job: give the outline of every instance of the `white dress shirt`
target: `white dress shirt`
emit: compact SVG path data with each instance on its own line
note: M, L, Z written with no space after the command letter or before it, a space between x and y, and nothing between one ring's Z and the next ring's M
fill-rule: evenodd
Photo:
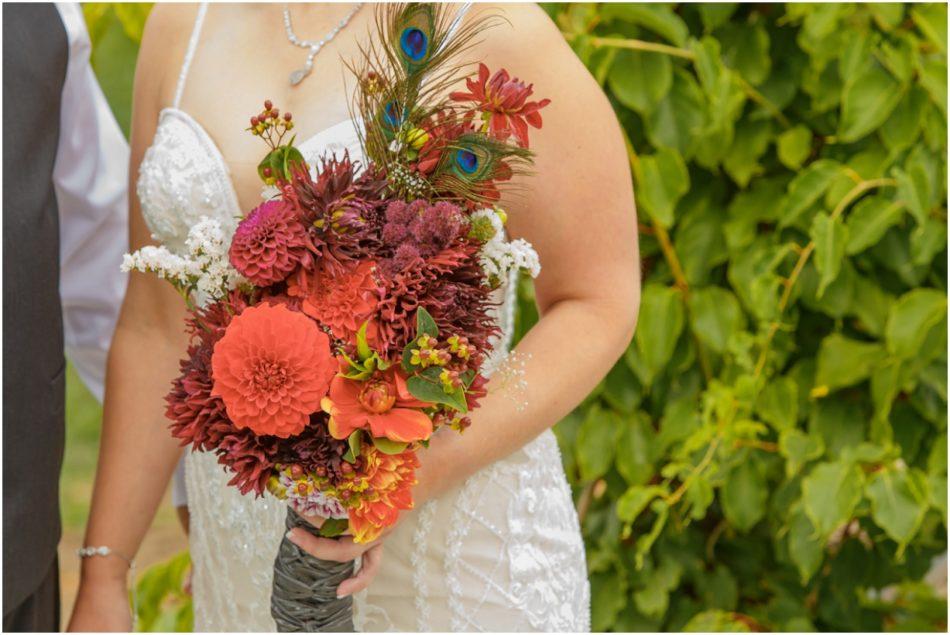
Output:
M123 254L128 251L128 207L127 200L129 148L97 81L90 63L91 45L80 4L56 3L69 40L69 57L62 95L60 136L53 176L59 211L60 233L60 290L63 312L66 354L91 392L101 401L103 396L106 359L128 278L119 269Z

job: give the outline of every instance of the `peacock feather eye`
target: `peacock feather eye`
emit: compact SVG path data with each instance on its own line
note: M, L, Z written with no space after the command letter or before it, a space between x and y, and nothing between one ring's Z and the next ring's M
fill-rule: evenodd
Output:
M384 108L384 118L387 124L393 128L397 128L401 125L404 113L400 113L399 105L393 101L389 101Z
M416 27L407 27L402 32L400 40L400 45L403 52L411 61L418 62L424 59L428 51L428 38L422 30Z
M456 163L460 170L466 174L473 174L478 170L479 164L478 158L476 154L468 150L462 149L456 150L455 159Z

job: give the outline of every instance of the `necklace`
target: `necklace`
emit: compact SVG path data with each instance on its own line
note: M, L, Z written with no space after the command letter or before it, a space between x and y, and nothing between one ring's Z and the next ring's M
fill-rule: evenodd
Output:
M286 34L289 41L296 46L309 49L309 51L305 65L301 68L293 71L289 77L290 85L295 86L302 82L311 73L314 59L321 49L335 37L348 23L351 19L362 7L364 3L360 2L329 32L321 39L317 41L303 40L297 37L293 30L291 20L289 8L286 3L283 8L283 17Z

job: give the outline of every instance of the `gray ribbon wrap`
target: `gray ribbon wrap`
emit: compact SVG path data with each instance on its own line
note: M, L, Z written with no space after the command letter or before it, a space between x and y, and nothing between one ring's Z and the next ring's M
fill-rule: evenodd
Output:
M284 537L280 544L274 566L273 587L271 602L271 614L275 621L279 632L354 632L352 608L352 597L336 598L336 590L340 583L353 575L354 561L343 563L318 559L305 552ZM302 527L315 536L319 535L317 529L288 506L286 528Z

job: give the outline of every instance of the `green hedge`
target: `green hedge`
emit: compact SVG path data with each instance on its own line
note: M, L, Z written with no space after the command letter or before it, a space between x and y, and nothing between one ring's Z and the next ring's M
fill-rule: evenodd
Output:
M594 630L946 630L946 604L919 581L947 543L947 232L946 205L947 5L578 4L545 6L579 55L607 91L626 132L639 209L644 279L639 324L634 342L596 391L557 429L569 473L577 489L593 590ZM523 329L532 321L529 288L524 288Z
M947 387L946 78L947 19L945 5L545 4L578 54L607 91L626 131L641 220L644 289L637 337L623 358L579 409L557 427L567 470L576 488L591 570L594 630L945 630L947 604L921 582L933 556L946 550ZM148 6L86 4L94 45L93 63L120 122L127 131L133 62ZM180 589L181 559L142 578L141 592L168 611L145 610L147 625L186 628L190 613ZM536 320L530 285L523 285L520 332Z

